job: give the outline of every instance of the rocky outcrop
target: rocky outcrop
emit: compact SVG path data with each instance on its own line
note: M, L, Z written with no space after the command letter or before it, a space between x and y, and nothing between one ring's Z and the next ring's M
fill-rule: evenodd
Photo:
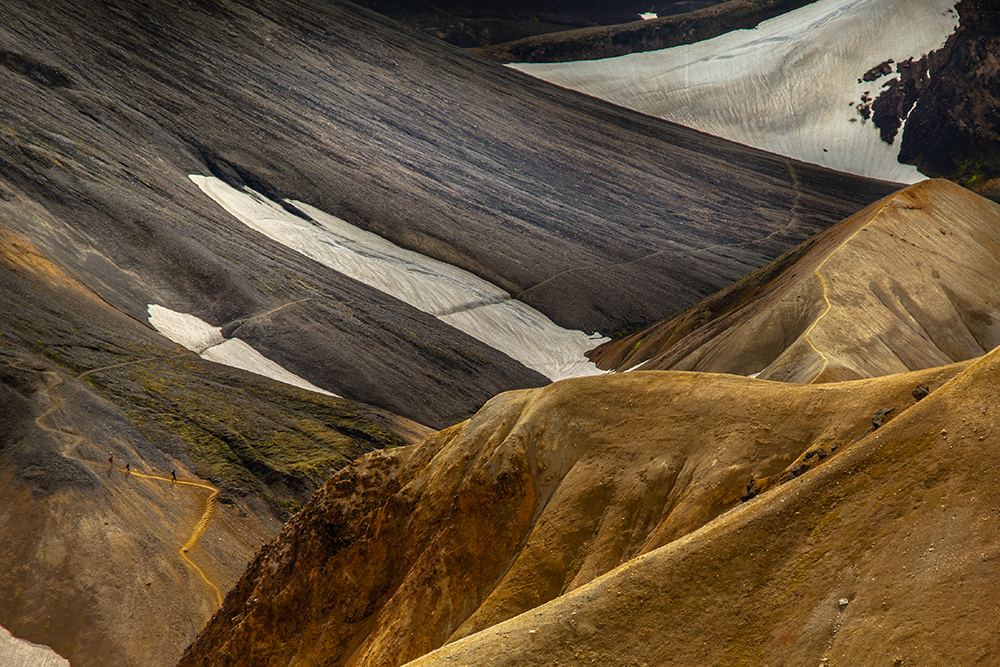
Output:
M927 176L948 178L983 193L1000 193L1000 141L996 132L1000 124L1000 67L996 55L1000 49L1000 11L990 0L963 0L955 5L960 18L960 26L941 48L918 62L898 63L898 76L883 84L885 91L878 95L873 106L873 121L880 129L883 139L891 143L900 125L905 122L899 157L900 162L914 165Z

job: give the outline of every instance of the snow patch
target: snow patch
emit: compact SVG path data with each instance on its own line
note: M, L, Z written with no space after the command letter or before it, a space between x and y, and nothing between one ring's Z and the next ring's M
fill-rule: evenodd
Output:
M244 370L307 390L336 397L337 395L318 387L267 358L243 341L236 338L226 339L222 336L221 328L215 327L193 315L171 310L157 304L148 304L149 323L162 335L192 351L207 360Z
M0 665L11 667L69 667L69 661L59 655L53 650L47 646L32 643L14 636L5 628L0 625Z
M891 147L880 140L878 129L859 117L854 106L866 91L876 98L885 80L857 83L868 69L891 59L898 63L940 48L958 24L953 0L821 0L759 24L755 29L735 31L693 44L599 60L544 64L513 64L509 66L538 78L727 139L797 159L856 174L905 183L914 183L924 178L914 167L897 162L899 139Z
M583 354L608 339L560 327L536 310L512 298L507 292L469 272L400 247L379 236L356 227L343 220L302 202L287 200L290 204L310 218L306 220L290 213L276 203L249 189L238 191L216 178L193 175L189 178L204 192L244 224L278 242L316 261L403 301L438 318L553 380L603 373Z

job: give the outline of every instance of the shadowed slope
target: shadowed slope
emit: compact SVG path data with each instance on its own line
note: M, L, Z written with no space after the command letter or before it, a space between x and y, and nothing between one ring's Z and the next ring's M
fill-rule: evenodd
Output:
M260 552L210 624L186 653L181 665L267 664L396 665L554 599L637 557L684 536L737 505L749 479L784 481L837 458L871 428L871 415L882 408L906 415L914 385L938 386L962 368L953 366L883 379L808 387L711 374L643 373L566 380L541 389L507 393L489 402L474 418L410 447L369 455L336 474L270 545ZM534 662L552 664L546 653L537 654Z
M727 514L698 531L635 560L549 604L426 656L413 665L633 665L818 665L995 664L1000 657L994 629L998 622L996 563L1000 553L1000 521L995 500L1000 492L996 414L1000 352L994 352L826 465ZM874 381L886 386L893 378Z
M935 180L913 185L877 203L822 234L796 254L673 319L590 352L600 367L624 370L642 363L642 369L670 369L733 373L793 382L816 382L877 376L931 367L980 356L1000 344L1000 249L1000 207L948 181Z
M23 240L0 227L0 489L0 531L4 541L0 556L0 624L19 638L50 646L77 667L90 665L171 666L219 604L219 591L227 590L261 544L277 532L289 509L298 508L335 469L366 450L404 442L375 420L391 428L397 419L371 408L301 390L197 358L107 304Z
M654 20L609 26L599 25L582 29L527 37L513 41L477 49L479 55L501 62L563 62L613 57L631 53L666 48L705 40L736 29L750 29L762 21L806 4L815 0L729 0L675 16L663 16Z
M14 0L0 7L2 47L33 67L0 67L0 82L7 104L0 112L0 155L6 200L16 208L29 198L44 207L50 220L18 220L10 224L114 305L140 320L152 302L249 337L273 360L318 386L441 427L463 418L500 390L538 385L544 380L489 347L245 229L197 189L187 175L214 175L235 186L248 185L274 201L290 199L309 204L408 248L471 271L571 328L609 332L627 325L654 321L702 298L888 192L891 186L801 165L625 111L524 77L418 35L347 3L300 0L204 4L130 0L38 3Z

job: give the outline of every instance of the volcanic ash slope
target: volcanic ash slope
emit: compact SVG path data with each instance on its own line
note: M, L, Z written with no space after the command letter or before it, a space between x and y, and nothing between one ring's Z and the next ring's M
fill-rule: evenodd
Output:
M1000 553L1000 535L997 409L1000 352L993 352L889 423L815 471L763 495L696 532L637 559L547 605L435 652L413 665L668 665L819 665L996 664L1000 661L997 564ZM887 378L843 386L891 387L899 378Z
M880 376L976 358L1000 344L1000 206L946 180L930 180L911 186L868 207L811 241L795 262L787 259L674 319L602 347L591 354L601 367L622 370L641 364L643 369L668 369L734 373L782 381L819 382ZM703 317L716 317L680 338L686 329ZM739 304L726 313L727 302Z
M884 62L902 62L940 48L958 24L954 0L822 0L761 23L753 30L737 30L699 43L599 60L564 63L512 64L516 69L564 87L580 91L641 112L748 145L847 172L912 184L923 177L913 167L897 162L899 144L890 146L857 110L866 98L878 95L880 83L864 81L863 74Z
M373 447L403 443L386 430L396 422L391 414L374 424L375 409L303 390L201 359L107 304L23 239L0 226L0 490L0 601L0 624L19 640L0 639L0 666L19 665L26 643L48 646L76 667L107 665L126 667L172 666L212 614L259 547L277 534L287 513L277 505L302 505L332 471Z
M645 372L565 380L540 389L509 392L490 401L474 418L434 435L416 445L368 455L334 475L273 542L260 552L221 608L182 660L180 665L274 664L395 665L549 602L646 553L686 536L738 504L749 480L789 479L848 455L852 444L870 430L872 414L883 408L905 416L915 401L909 393L919 383L936 389L963 366L957 366L859 382L805 386L710 374ZM582 641L601 626L593 619L575 629ZM639 610L649 599L638 595L626 604ZM552 664L544 652L525 661ZM470 654L467 663L490 664ZM827 595L849 595L838 587Z

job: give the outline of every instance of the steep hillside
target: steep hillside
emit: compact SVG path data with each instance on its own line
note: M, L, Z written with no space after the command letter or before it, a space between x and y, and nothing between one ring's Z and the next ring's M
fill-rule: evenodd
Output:
M405 444L393 431L400 419L372 408L301 390L198 358L112 307L17 236L0 227L0 489L0 532L5 537L0 555L0 624L19 639L48 646L75 666L102 665L160 666L173 664L213 612L255 551L278 531L289 509L297 509L334 470L370 449Z
M805 386L710 374L646 372L567 380L541 389L507 393L491 401L472 419L412 446L368 455L337 473L257 556L221 608L183 658L180 665L303 664L396 665L581 589L598 577L679 542L753 494L799 476L813 477L843 457L854 457L855 442L871 431L875 413L904 420L914 408L913 387L925 384L933 393L964 366L957 366L858 382ZM566 658L542 643L525 664L553 664ZM465 664L492 664L493 656L477 656L463 653ZM648 597L615 600L640 612ZM631 664L632 654L621 653L604 664ZM757 502L771 504L777 495L765 490ZM580 632L600 632L597 620Z
M532 36L598 25L611 25L640 21L640 15L652 13L661 16L687 13L697 9L720 4L725 0L659 0L651 3L647 0L615 0L608 2L593 0L517 0L486 4L467 0L361 0L360 4L437 38L462 47L483 47Z
M0 84L6 103L0 111L0 167L5 223L115 306L140 321L151 303L192 316L248 341L285 369L334 394L372 403L434 427L452 425L502 390L543 384L544 377L453 328L253 232L200 191L188 176L214 176L234 187L248 186L275 203L294 200L345 220L398 245L471 272L571 329L606 332L659 319L706 296L890 191L890 186L805 166L670 125L531 80L400 27L346 2L308 0L179 4L162 0L13 2L0 6Z
M684 538L632 560L612 572L549 603L415 661L413 665L678 665L847 665L994 664L1000 660L1000 648L996 640L1000 520L996 500L1000 487L996 409L1000 352L993 352L893 420L817 469L747 503Z
M882 87L881 106L888 127L906 120L899 160L915 165L927 175L952 179L981 192L1000 193L1000 141L996 130L1000 127L1000 62L997 57L1000 47L1000 7L989 0L961 0L955 7L961 18L961 26L939 52L933 53L923 67L897 68L899 76L890 77Z
M994 276L1000 275L1000 206L946 180L931 180L908 187L835 226L786 259L671 320L598 348L590 354L601 367L624 370L635 367L733 373L783 381L820 382L878 376L942 365L979 356L1000 345L1000 290Z

